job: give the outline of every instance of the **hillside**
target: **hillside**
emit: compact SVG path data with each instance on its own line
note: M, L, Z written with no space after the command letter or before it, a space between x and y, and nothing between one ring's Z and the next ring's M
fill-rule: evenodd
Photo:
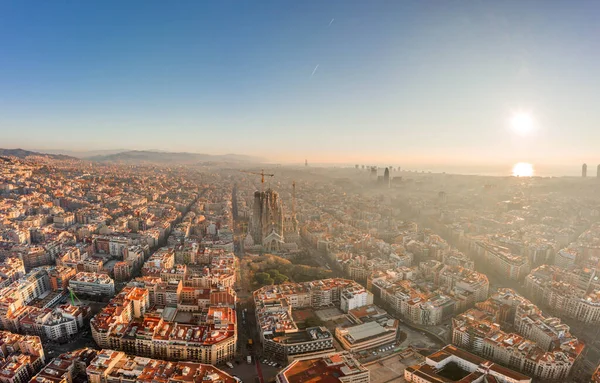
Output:
M141 163L146 163L167 165L176 164L194 164L204 162L251 162L255 163L264 161L265 160L257 157L233 154L217 155L212 155L196 153L176 152L142 151L137 151L133 150L114 154L99 156L93 156L86 159L99 162L130 163L128 164Z
M34 156L43 157L58 160L78 160L77 158L65 155L59 154L52 154L30 151L18 148L16 149L4 149L0 148L0 156L5 156L9 157L11 156L23 159Z

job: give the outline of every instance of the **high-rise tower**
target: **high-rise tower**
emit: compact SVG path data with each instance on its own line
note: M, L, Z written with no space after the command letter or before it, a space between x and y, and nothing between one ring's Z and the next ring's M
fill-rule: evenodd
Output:
M584 163L582 166L582 177L586 177L587 175L587 164Z
M600 165L598 165L597 168L597 178L600 178Z
M390 185L390 171L388 167L386 167L384 173L384 183L386 187L389 187Z

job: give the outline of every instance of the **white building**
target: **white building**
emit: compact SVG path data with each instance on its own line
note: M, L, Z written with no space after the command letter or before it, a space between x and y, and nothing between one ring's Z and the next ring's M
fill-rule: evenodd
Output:
M340 297L340 309L346 313L351 310L360 307L373 304L373 294L365 289L358 289L354 286L351 288L343 290Z
M115 288L113 279L106 274L82 272L78 272L69 282L69 286L76 295L82 294L81 295L101 297L111 297L115 295Z

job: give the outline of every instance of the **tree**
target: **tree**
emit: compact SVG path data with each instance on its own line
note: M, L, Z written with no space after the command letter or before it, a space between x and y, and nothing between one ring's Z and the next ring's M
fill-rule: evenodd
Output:
M279 273L273 277L274 283L277 284L281 284L288 281L289 279L286 275L280 274Z
M263 272L255 274L255 280L258 284L262 286L274 284L274 280L268 273Z
M277 276L282 274L276 269L269 269L271 270L267 270L267 273L272 277L270 278L275 278Z

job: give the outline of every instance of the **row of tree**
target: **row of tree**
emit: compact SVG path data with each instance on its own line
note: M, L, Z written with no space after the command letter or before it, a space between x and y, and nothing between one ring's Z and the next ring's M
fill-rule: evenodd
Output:
M332 277L332 272L321 267L317 267L299 264L294 264L286 259L269 254L253 259L246 264L253 279L254 287L257 288L267 285L284 283L289 281L296 282L303 282Z

